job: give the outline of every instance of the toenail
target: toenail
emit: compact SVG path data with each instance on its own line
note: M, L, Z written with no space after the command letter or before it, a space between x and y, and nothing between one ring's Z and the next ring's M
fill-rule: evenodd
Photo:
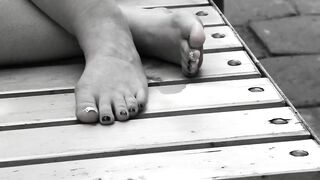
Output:
M134 112L133 113L136 111L134 108L130 108L129 111L130 113Z
M121 110L120 115L125 116L127 116L127 112L126 111L122 111Z
M98 112L97 108L91 107L86 107L83 111L87 113L92 112L94 112L98 113Z
M190 73L191 70L191 65L187 65L189 66L187 68Z
M101 120L101 121L106 123L111 122L111 117L107 116L103 116Z
M208 14L208 12L204 11L199 11L195 14L198 16L207 16Z
M213 38L223 38L227 35L220 33L215 33L211 35Z
M189 59L192 61L196 61L195 54L193 51L190 51L189 54Z
M140 104L138 105L140 110L144 108L143 104Z

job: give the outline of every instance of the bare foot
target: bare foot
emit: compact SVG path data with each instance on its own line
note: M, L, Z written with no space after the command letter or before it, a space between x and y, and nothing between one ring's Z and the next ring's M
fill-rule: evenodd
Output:
M145 55L153 56L171 62L181 65L183 74L189 77L197 74L202 63L202 56L203 44L205 40L205 36L201 22L196 16L186 12L172 12L169 10L164 8L156 9L143 9L124 7L120 7L128 20L133 37L138 50Z
M84 51L86 62L85 69L76 87L76 112L77 118L83 122L90 123L95 122L99 120L102 124L112 124L115 120L124 121L135 116L142 110L146 103L148 94L147 90L147 82L139 56L133 42L129 27L121 13L113 17L99 20L96 18L92 21L85 21L89 24L80 23L86 25L86 29L78 33L77 36Z

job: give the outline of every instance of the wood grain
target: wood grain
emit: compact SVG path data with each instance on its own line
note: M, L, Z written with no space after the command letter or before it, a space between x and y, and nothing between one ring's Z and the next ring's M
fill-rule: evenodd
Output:
M75 179L79 180L84 179L101 179L105 180L142 179L154 180L171 179L185 179L189 180L212 179L257 179L298 180L302 179L307 180L314 180L320 178L320 160L320 147L312 140L296 141L238 146L192 150L138 155L83 160L35 165L13 167L0 169L0 178L8 180L51 179ZM309 156L299 157L295 157L289 154L295 150L303 150L308 152Z
M253 110L189 115L136 120L125 123L117 123L111 126L91 125L78 125L62 126L9 131L0 131L0 166L15 161L13 164L26 163L30 160L51 159L47 161L56 161L56 159L70 159L91 157L97 154L107 156L119 155L146 152L150 151L154 152L166 150L219 146L266 142L271 141L305 139L311 135L302 127L292 111L288 107L278 108ZM287 119L287 124L274 124L270 121L277 118ZM18 143L20 148L14 148Z
M204 112L211 112L217 110L233 110L247 108L258 108L274 106L282 106L284 102L282 98L268 79L262 78L257 79L251 79L226 81L210 82L190 84L173 85L149 87L149 100L145 110L140 117L149 117L164 116ZM66 94L60 94L24 97L0 99L0 120L0 129L7 129L11 126L23 126L18 128L24 128L34 124L49 123L55 123L67 121L72 121L77 122L74 116L75 106L74 93L68 93ZM252 87L260 87L265 90L262 92L252 92L247 89Z

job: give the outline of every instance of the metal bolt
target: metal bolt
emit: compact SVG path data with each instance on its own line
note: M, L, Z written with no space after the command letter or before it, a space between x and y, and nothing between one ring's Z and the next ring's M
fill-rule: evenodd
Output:
M237 66L241 65L241 61L237 60L229 60L228 63L228 65L233 66Z
M276 118L269 120L270 123L279 125L284 124L288 124L288 122L290 119Z
M220 33L215 33L211 35L213 38L223 38L227 35Z
M252 87L248 89L249 91L254 92L262 92L265 90L263 88L259 87Z
M207 16L208 14L208 12L204 11L199 11L195 14L198 16Z
M290 152L290 155L297 157L302 157L307 156L310 154L306 151L302 150L294 150Z

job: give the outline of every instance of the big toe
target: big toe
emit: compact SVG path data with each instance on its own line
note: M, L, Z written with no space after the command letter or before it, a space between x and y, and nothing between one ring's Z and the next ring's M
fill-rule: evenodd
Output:
M98 110L97 108L95 99L91 92L87 89L85 88L77 87L75 91L76 101L76 116L79 121L86 123L92 123L97 121L98 119Z
M205 35L203 27L199 21L195 21L197 22L194 22L191 28L191 29L188 41L189 41L190 46L197 49L202 48L205 41Z

